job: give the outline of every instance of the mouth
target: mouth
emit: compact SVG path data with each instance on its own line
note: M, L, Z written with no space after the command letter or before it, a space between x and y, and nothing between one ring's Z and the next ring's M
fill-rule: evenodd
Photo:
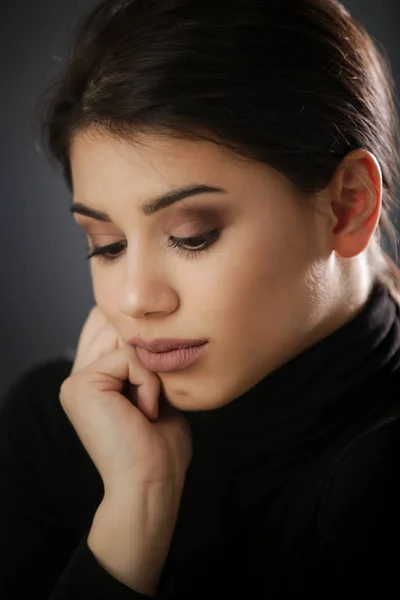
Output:
M153 353L163 353L178 350L184 350L188 348L200 346L205 344L208 341L204 339L189 339L167 338L162 338L146 340L141 338L133 338L127 343L134 346L137 348L143 348L143 349Z
M152 352L140 346L136 346L136 351L140 361L148 370L159 373L177 371L184 369L193 364L203 355L208 347L208 342L205 342L198 345L187 346L183 348L174 349L162 352Z

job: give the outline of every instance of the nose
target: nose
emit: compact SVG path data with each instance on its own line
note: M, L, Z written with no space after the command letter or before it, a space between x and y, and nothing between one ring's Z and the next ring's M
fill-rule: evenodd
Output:
M161 316L170 314L176 310L179 305L179 296L167 279L165 272L161 273L162 267L156 269L155 265L150 265L150 261L143 260L139 261L136 256L135 262L126 263L127 266L121 286L119 294L119 308L121 312L135 319L139 319L152 314Z

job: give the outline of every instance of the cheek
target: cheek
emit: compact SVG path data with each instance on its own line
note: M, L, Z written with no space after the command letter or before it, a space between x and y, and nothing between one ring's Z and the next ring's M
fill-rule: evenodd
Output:
M287 232L283 235L278 235L276 231L269 231L261 226L258 231L256 223L223 242L223 246L214 253L196 263L191 263L182 270L181 289L184 290L188 306L220 314L231 313L247 313L266 303L273 304L279 300L279 291L287 290L299 283L300 275L306 268L309 253L305 241L308 237L292 236Z
M108 317L110 317L114 307L117 303L117 291L118 289L116 281L111 268L108 272L103 270L101 273L98 269L92 267L91 270L92 287L93 293L96 303Z
M209 326L226 340L228 346L238 339L248 339L259 340L262 348L267 333L276 341L293 327L293 323L302 318L308 301L304 296L304 284L314 253L313 246L308 236L291 235L279 236L273 232L269 235L252 236L251 241L242 240L242 244L219 258L215 257L215 262L208 263L208 267L190 288L189 306L197 305L203 312L208 309L207 321Z

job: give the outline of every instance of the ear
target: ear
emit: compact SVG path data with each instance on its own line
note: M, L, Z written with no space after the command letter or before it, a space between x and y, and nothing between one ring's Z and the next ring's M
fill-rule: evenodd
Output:
M338 167L327 188L332 213L335 221L333 231L333 248L341 257L348 258L356 256L365 250L378 225L382 208L382 175L380 166L375 156L367 150L359 149L348 154Z

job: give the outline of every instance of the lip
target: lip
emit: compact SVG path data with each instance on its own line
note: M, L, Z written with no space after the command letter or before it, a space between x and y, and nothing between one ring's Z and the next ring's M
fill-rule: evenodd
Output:
M176 371L181 370L193 364L204 352L208 346L208 342L207 342L200 345L187 347L182 349L177 349L165 352L153 353L142 347L136 345L136 351L140 361L148 370L158 373Z
M193 339L171 338L162 338L146 340L139 338L133 338L126 343L146 350L153 353L162 353L177 349L180 350L195 346L200 346L208 341L204 339Z

